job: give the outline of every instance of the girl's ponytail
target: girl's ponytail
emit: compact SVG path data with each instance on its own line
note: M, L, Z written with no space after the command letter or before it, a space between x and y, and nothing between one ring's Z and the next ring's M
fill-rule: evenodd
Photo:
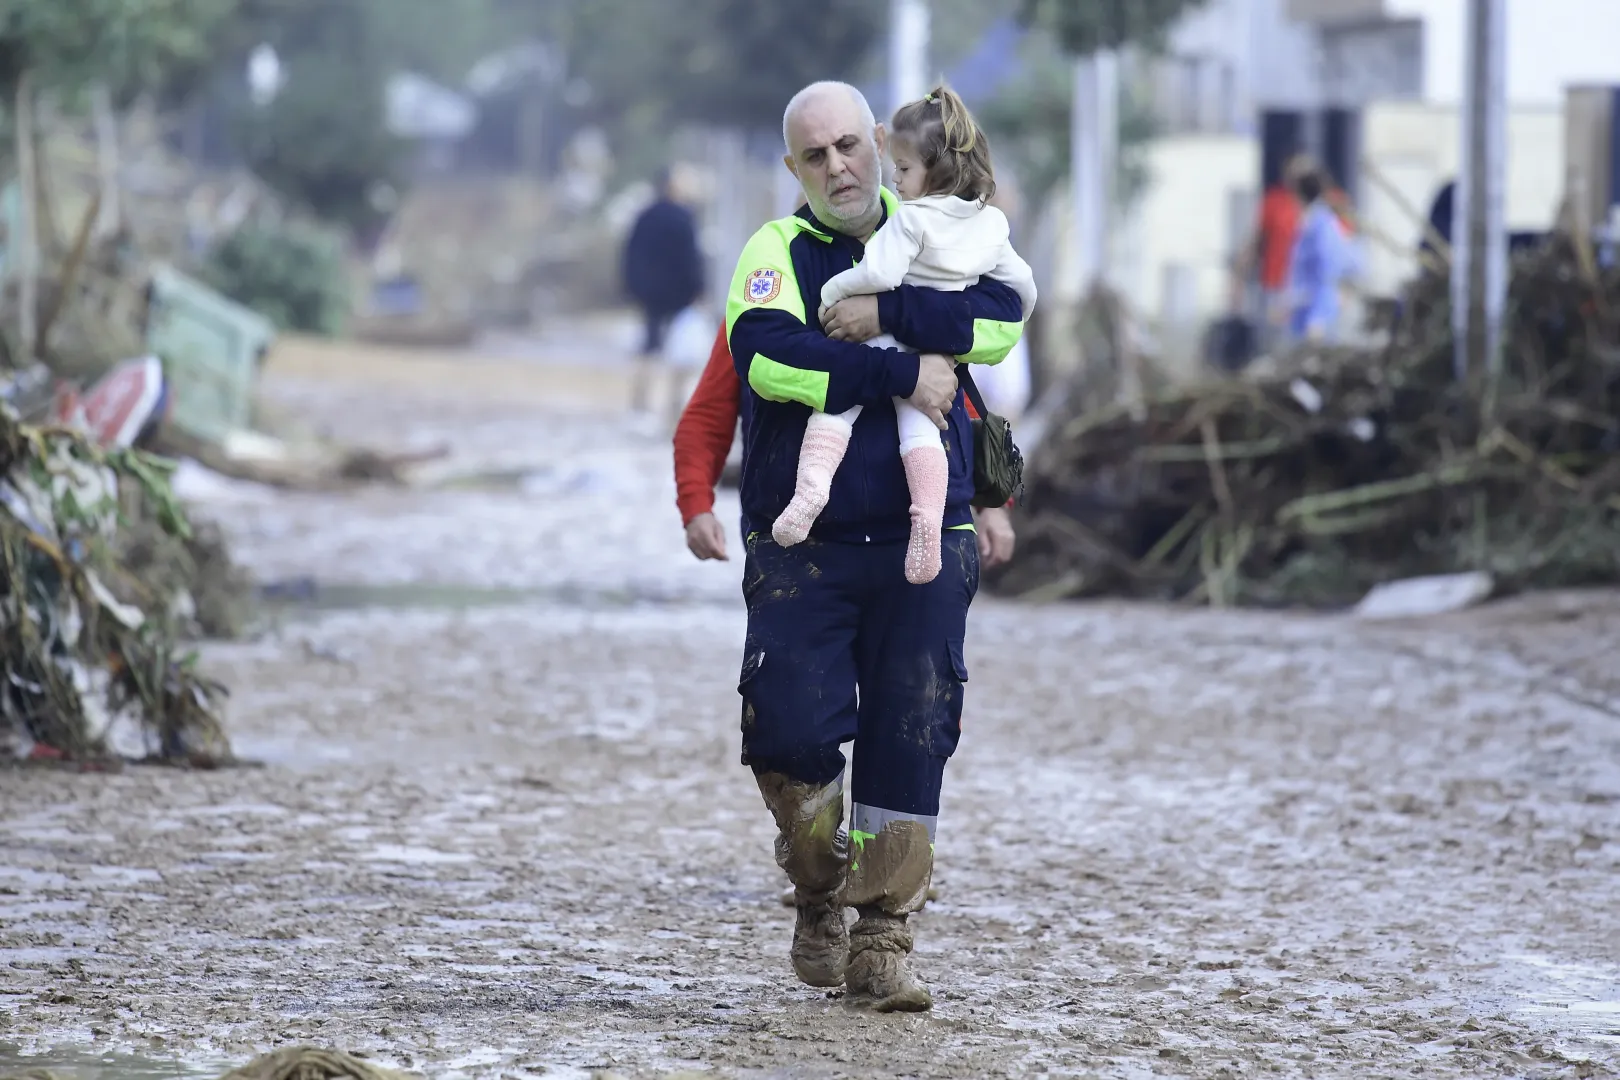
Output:
M901 107L893 118L892 129L894 136L905 141L917 152L927 173L928 193L945 194L986 202L993 196L996 187L987 138L958 94L943 84L936 87L924 98Z

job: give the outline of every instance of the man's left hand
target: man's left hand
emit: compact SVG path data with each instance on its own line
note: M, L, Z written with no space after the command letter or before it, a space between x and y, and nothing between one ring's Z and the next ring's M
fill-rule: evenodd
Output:
M847 298L825 309L821 314L822 327L829 337L835 340L860 343L882 335L876 295L861 295Z
M726 551L725 529L712 512L705 512L694 517L685 528L687 545L694 556L701 560L729 561Z
M985 568L992 568L1007 562L1012 558L1015 547L1015 534L1009 512L1004 508L982 508L977 511L976 527L981 564Z

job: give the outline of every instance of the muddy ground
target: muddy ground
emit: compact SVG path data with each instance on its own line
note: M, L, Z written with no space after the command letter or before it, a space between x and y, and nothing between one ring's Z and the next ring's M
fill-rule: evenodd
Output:
M622 417L619 367L567 375L520 360L354 358L330 351L273 362L267 386L277 404L358 439L392 445L450 443L438 489L297 497L191 476L196 510L222 520L259 576L349 584L347 607L289 608L256 641L207 647L205 661L235 689L228 717L238 750L266 767L204 774L138 767L117 775L0 771L0 1043L60 1064L114 1051L174 1076L295 1040L352 1049L435 1076L641 1075L898 1076L1499 1077L1620 1075L1620 683L1620 595L1530 597L1423 623L1368 625L1345 618L1197 612L1111 604L1024 607L980 599L970 624L967 732L948 774L938 851L940 896L917 920L917 968L937 993L927 1017L868 1016L792 980L768 819L738 758L739 564L698 565L682 550L663 434Z

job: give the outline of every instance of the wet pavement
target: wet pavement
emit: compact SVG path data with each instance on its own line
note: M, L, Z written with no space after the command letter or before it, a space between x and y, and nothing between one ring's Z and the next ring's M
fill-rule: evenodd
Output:
M291 1041L348 1049L434 1076L748 1075L771 1076L1591 1077L1620 1075L1620 680L1608 659L1620 634L1620 595L1535 596L1416 624L1099 603L1032 608L979 599L970 624L967 730L947 780L938 851L940 896L917 920L917 966L938 1002L931 1016L874 1017L792 980L768 818L738 757L739 564L697 565L681 546L664 436L617 415L617 400L272 375L275 401L363 441L452 445L435 489L292 496L199 477L191 492L262 580L316 580L314 600L278 604L258 639L206 647L205 662L234 688L227 718L238 750L264 767L211 773L140 767L115 775L0 771L0 1073L47 1062L75 1080L201 1075Z

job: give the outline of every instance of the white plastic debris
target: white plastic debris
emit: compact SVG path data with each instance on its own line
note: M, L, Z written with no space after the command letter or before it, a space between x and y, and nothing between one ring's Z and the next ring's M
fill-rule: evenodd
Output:
M1423 617L1464 609L1488 599L1494 590L1495 582L1489 573L1481 571L1407 579L1379 584L1370 590L1353 611L1357 617L1373 620Z
M1290 391L1295 400L1308 412L1314 414L1320 412L1323 406L1324 399L1321 393L1314 385L1302 378L1295 378L1290 384Z

